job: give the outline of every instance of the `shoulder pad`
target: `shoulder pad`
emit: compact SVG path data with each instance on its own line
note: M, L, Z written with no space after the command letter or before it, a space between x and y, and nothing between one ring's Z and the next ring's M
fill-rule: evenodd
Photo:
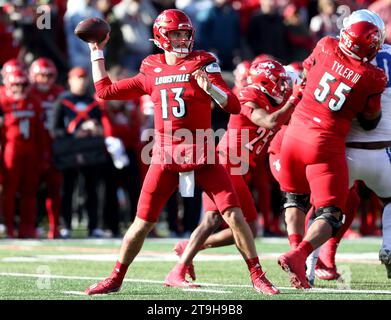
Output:
M141 63L140 68L140 72L145 73L147 70L157 68L155 67L161 66L161 58L162 54L156 54L154 55L150 55L145 58Z
M208 73L221 73L221 69L217 62L213 62L205 66L205 71Z
M200 61L203 61L205 65L206 64L209 62L216 62L217 60L215 56L209 52L207 52L203 50L197 50L192 52L193 56L193 59Z
M324 37L318 41L317 46L320 50L325 51L332 49L333 50L338 43L338 40L335 38L330 36L326 36Z
M258 86L254 85L249 85L241 90L239 94L239 100L241 103L252 102L258 105L258 107L263 109L267 109L270 104L269 100L267 98L263 92L262 92Z

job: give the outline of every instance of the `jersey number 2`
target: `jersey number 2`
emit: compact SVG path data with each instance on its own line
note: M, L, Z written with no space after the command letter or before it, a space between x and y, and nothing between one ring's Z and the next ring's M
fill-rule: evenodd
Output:
M179 118L183 118L186 114L186 107L185 102L182 97L184 92L184 88L171 88L170 90L175 94L174 99L178 104L178 106L172 106L172 113L174 117ZM162 89L161 91L160 89L161 96L162 114L162 118L166 120L170 116L168 115L169 111L169 99L167 89Z
M346 100L346 95L353 89L344 83L342 81L338 86L336 90L334 91L333 96L330 100L328 106L331 111L339 111L343 106ZM321 88L317 88L314 92L315 99L321 103L325 102L330 93L331 88L329 84L330 82L332 83L336 81L336 78L328 72L325 72L321 79L319 84Z

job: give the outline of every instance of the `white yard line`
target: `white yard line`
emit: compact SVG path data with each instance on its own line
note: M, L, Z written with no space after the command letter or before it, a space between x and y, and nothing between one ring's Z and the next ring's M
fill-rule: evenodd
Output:
M122 239L76 239L58 240L60 239L50 240L45 239L39 240L29 240L1 239L0 244L10 245L33 246L39 246L49 244L54 247L60 244L68 244L79 243L87 245L118 245L122 243ZM343 239L342 242L348 244L366 243L369 244L378 244L380 245L382 241L382 237L360 237L362 238L347 239ZM260 246L262 243L273 244L287 244L288 246L288 241L286 237L270 237L264 238L260 237L256 239L260 242ZM147 238L145 243L173 244L175 244L179 241L184 239L178 238Z
M81 254L63 254L59 255L47 254L41 254L29 256L16 256L4 257L0 259L1 262L13 263L14 262L52 262L68 260L69 261L90 261L111 262L116 260L118 255L110 253L96 253L92 254L85 253ZM337 253L336 258L337 262L350 262L380 264L377 252L365 252L363 253ZM151 261L158 262L176 262L178 259L177 255L171 253L161 252L144 252L137 256L135 260L137 262L147 262ZM195 257L194 261L241 261L242 257L238 254L215 254L201 253ZM283 252L278 253L274 252L260 254L260 260L276 260Z
M88 295L84 292L74 291L62 291L62 293L72 295L77 295L86 296Z
M182 289L182 291L193 292L200 292L217 293L232 293L232 291L212 290L214 289L197 289L199 288L195 289L185 288L186 289Z
M391 290L370 290L348 289L319 288L315 288L303 291L298 290L294 288L288 287L278 287L279 289L292 291L296 291L299 293L317 294L320 293L335 293L346 294L350 293L361 294L378 294L391 295ZM74 276L55 275L39 274L9 273L1 272L0 276L17 277L22 277L45 278L56 279L79 280L101 280L104 278L96 277ZM227 284L205 283L200 283L195 283L205 287L232 288L252 288L252 285ZM163 281L154 280L148 279L124 279L124 282L143 283L159 284L163 285ZM217 290L209 289L183 289L183 291L187 291L194 292L198 291L203 292L226 293L233 293L230 291ZM64 293L71 294L75 294L82 295L82 292L74 291L64 291Z

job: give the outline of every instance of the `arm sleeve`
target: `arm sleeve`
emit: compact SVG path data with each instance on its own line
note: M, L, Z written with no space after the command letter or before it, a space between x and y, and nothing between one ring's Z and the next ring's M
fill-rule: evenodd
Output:
M117 81L119 82L112 83L108 76L94 83L96 91L96 95L100 98L104 100L129 100L138 98L145 94L149 94L145 90L145 74L140 73L134 77Z
M223 109L229 113L234 114L239 114L240 112L240 104L238 99L232 92L229 88L228 86L223 79L221 73L217 72L219 73L208 73L208 75L210 79L212 84L213 84L222 90L227 94L227 104Z

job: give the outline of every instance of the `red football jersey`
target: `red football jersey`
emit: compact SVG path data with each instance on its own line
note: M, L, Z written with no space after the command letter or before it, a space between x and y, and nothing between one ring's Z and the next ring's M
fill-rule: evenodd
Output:
M39 97L41 101L41 105L43 112L44 126L45 130L44 139L45 139L44 144L45 149L49 152L51 152L52 139L49 133L50 130L53 126L53 122L54 106L56 101L62 92L64 92L64 88L62 86L54 84L50 90L46 92L42 92L38 90L34 87L32 87L31 92L35 95Z
M219 67L214 56L204 51L193 51L185 59L180 59L176 65L166 65L164 54L151 55L144 59L141 65L139 74L132 78L122 80L112 84L109 78L105 78L95 83L98 97L107 100L130 100L146 94L150 95L155 107L154 111L155 129L160 133L164 133L164 126L171 125L173 131L184 128L194 132L198 129L211 129L211 97L202 89L198 85L192 73L199 69L205 69L212 83L228 94L228 104L226 110L230 112L239 112L239 103L222 78Z
M38 97L30 92L26 98L21 100L15 101L13 98L6 95L3 88L0 93L0 108L3 119L3 125L4 143L17 143L21 148L29 146L36 148L40 148L43 134L43 113L41 107L41 103Z
M302 99L296 107L291 119L287 133L315 146L319 150L335 152L344 152L344 146L345 138L350 128L352 119L359 113L374 113L380 109L380 97L387 83L387 78L382 70L370 64L355 60L343 54L339 48L337 39L330 37L325 37L318 42L316 47L310 56L302 63L307 72L307 81Z
M227 153L228 149L229 158L237 163L238 159L255 167L255 158L260 155L265 146L271 139L274 134L279 128L276 128L272 130L257 126L250 120L251 114L253 109L244 104L248 102L252 102L258 105L258 107L263 109L270 113L277 111L285 105L286 101L285 99L281 104L274 106L272 105L266 95L256 86L249 85L241 90L239 94L239 100L241 104L241 113L238 115L231 115L228 125L228 130L219 145L219 150L223 155Z
M62 92L64 92L64 88L61 86L56 84L55 83L50 90L46 92L42 92L38 90L34 87L32 87L31 92L35 95L39 97L41 101L41 105L44 112L45 119L44 122L44 126L46 130L48 130L52 127L53 115L54 110L53 109L56 101Z

